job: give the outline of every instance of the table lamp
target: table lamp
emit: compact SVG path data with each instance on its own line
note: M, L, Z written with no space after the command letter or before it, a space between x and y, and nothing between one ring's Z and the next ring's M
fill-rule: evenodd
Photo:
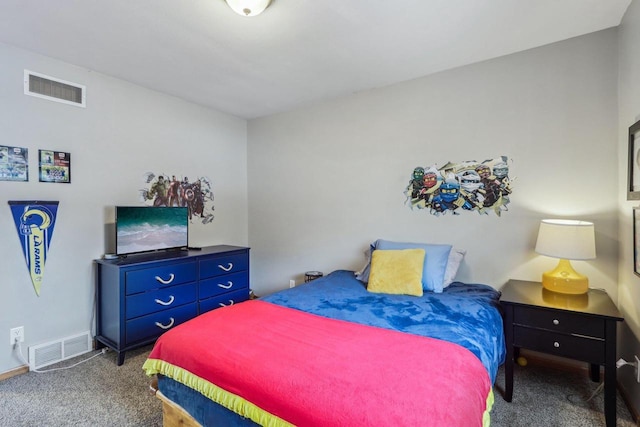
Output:
M589 284L587 277L575 271L569 260L584 260L596 258L594 227L593 223L584 221L555 219L544 219L540 224L535 251L540 254L561 259L555 269L542 273L542 286L551 291L566 294L582 294L587 292Z

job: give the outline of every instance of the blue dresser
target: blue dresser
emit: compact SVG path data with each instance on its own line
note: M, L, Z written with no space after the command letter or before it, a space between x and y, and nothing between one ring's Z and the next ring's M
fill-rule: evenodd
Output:
M134 255L119 259L95 261L96 287L96 340L103 345L110 347L118 353L117 365L124 363L125 352L153 342L164 332L206 311L244 301L249 298L249 248L223 245L205 247L199 250Z

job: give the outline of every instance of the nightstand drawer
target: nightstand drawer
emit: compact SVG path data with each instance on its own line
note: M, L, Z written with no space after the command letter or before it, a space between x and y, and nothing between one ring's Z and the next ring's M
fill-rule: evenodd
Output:
M544 330L530 328L516 325L514 328L513 345L517 347L522 347L532 350L583 361L595 364L605 364L605 341L603 340L579 336L560 334Z
M557 332L568 333L604 339L605 335L605 323L602 319L589 316L562 311L523 307L514 307L514 324L545 329Z

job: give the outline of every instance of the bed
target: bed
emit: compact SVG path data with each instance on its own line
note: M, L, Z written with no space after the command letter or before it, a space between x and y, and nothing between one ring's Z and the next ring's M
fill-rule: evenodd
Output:
M368 266L371 277L341 269L317 280L258 299L210 311L168 331L159 338L143 367L148 375L155 378L156 395L163 401L164 425L263 425L282 426L419 425L476 426L489 425L493 394L492 388L499 365L504 361L505 349L498 291L484 284L448 283L439 291L421 289L418 294L371 291L382 265L374 256ZM426 278L428 253L422 251L419 272L421 286ZM405 272L409 269L394 257L392 270ZM378 249L377 254L406 253L410 250ZM439 281L443 285L444 270Z

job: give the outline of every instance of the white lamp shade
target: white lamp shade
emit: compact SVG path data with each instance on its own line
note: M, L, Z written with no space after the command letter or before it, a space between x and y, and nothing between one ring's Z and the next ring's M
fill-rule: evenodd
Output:
M594 224L590 222L573 220L548 219L541 221L535 250L537 253L548 256L568 260L584 260L596 258L595 241Z
M271 0L226 0L226 1L230 8L238 14L244 16L255 16L263 12L270 4Z

